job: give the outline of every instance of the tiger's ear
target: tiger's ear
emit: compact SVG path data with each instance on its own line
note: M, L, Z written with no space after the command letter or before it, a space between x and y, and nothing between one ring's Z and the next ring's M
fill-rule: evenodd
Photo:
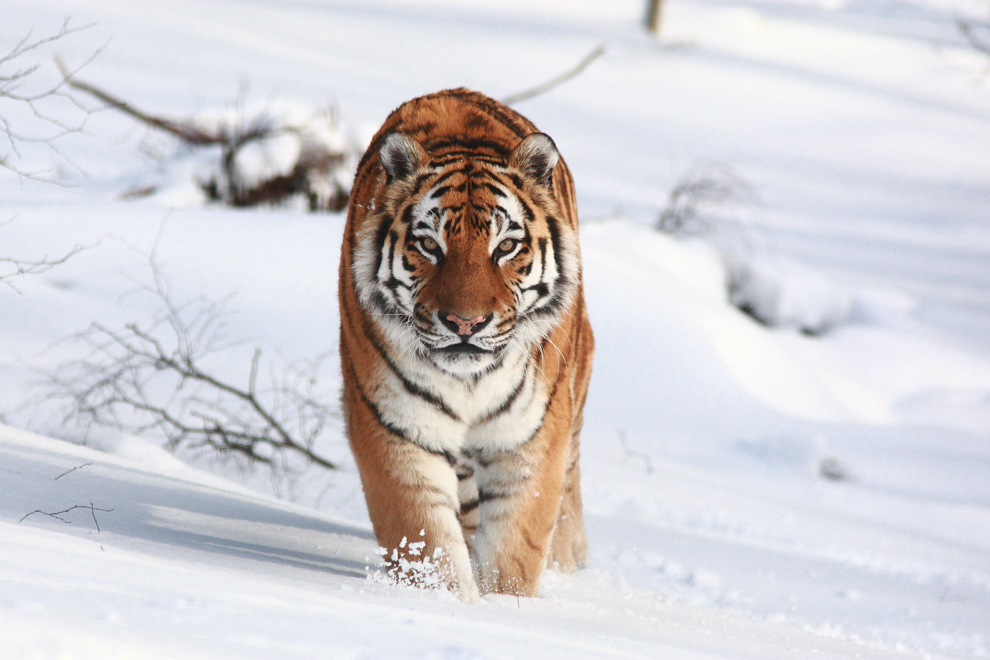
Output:
M386 172L388 183L405 177L412 173L419 167L425 156L423 149L416 141L399 132L391 132L385 139L380 149L380 161Z
M526 137L512 152L509 159L509 164L544 184L549 186L552 173L559 159L559 153L552 139L544 133L535 133Z

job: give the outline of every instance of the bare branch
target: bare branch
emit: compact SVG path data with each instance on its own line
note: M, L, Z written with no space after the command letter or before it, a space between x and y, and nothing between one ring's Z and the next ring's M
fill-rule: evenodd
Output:
M505 97L500 101L506 105L511 105L532 98L549 91L563 83L577 76L595 60L604 54L606 49L604 44L598 46L584 57L576 66L535 87Z
M92 465L92 463L86 463L76 466L62 473L55 478L56 481L61 478L75 471L83 468Z
M20 292L11 280L21 276L41 274L59 265L63 264L72 257L87 248L77 244L71 250L60 257L50 258L46 255L39 260L27 260L6 256L0 256L0 284L6 285L14 290Z
M751 199L754 195L751 186L725 165L701 163L694 166L688 170L670 191L667 204L661 213L655 225L658 231L674 235L699 234L710 232L712 228L709 221L705 216L705 208Z
M191 144L202 145L220 144L224 142L225 136L208 134L189 124L152 115L139 110L124 101L93 85L74 79L75 71L70 71L59 57L55 59L56 63L62 73L65 84L94 96L108 105L121 111L146 124L170 133Z
M302 367L289 365L271 376L270 387L262 388L257 384L261 350L254 350L246 387L239 387L220 375L209 372L202 365L208 358L229 346L223 339L221 307L202 298L179 305L172 300L167 282L152 259L154 284L144 290L156 296L163 311L149 324L130 323L118 331L96 323L73 339L90 348L87 357L64 365L48 377L52 398L68 399L72 407L65 420L74 419L136 434L155 433L165 437L169 447L209 448L221 454L234 454L284 470L286 453L330 470L338 466L314 448L329 421L337 417L336 407L320 401L317 394L319 359Z
M75 505L67 509L53 513L45 512L39 509L30 512L24 515L18 522L22 522L30 516L35 514L39 514L53 518L67 524L72 523L61 516L77 509L86 509L90 511L98 533L101 532L95 513L96 511L107 512L112 512L114 509L106 509L95 507L92 502L88 505Z
M58 146L57 141L68 134L80 132L91 112L64 91L65 80L64 76L36 91L24 91L29 83L43 78L40 63L21 63L21 59L41 48L75 33L88 29L90 25L77 27L70 25L71 19L66 18L58 32L48 37L32 40L33 32L29 31L13 48L0 58L0 100L9 104L0 109L0 133L8 149L7 153L0 153L0 166L27 178L45 180L42 175L49 172L50 168L34 168L26 162L25 148L35 145L41 145L56 157L78 170L79 168ZM67 100L82 114L81 119L70 121L58 116L45 108L59 98ZM100 47L75 70L77 71L92 61L104 48Z

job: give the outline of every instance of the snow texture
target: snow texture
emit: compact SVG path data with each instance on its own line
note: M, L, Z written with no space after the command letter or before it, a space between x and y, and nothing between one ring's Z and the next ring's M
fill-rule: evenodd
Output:
M39 374L82 356L78 343L62 340L98 321L111 329L154 317L158 303L143 292L153 251L177 301L227 298L226 347L205 365L232 382L247 383L255 347L263 349L259 373L337 350L336 272L344 217L292 208L236 210L210 205L194 182L206 163L117 112L99 111L59 145L75 164L50 171L62 186L0 174L1 257L36 260L87 247L63 265L0 290L0 658L979 658L990 653L990 92L986 57L970 49L955 28L955 16L985 16L983 4L958 0L678 0L665 4L661 39L644 34L641 2L389 0L374 3L199 0L136 4L113 0L6 0L0 42L56 32L65 14L92 27L38 54L38 77L56 75L49 58L56 49L71 66L107 43L84 78L163 116L230 121L208 113L256 97L294 117L336 104L350 144L364 144L393 107L417 95L463 84L499 98L541 83L604 42L607 53L574 80L517 107L556 142L577 182L586 293L597 344L581 457L591 566L569 578L548 570L536 600L491 596L471 607L442 592L395 586L382 574L359 483L339 421L326 428L317 449L343 467L337 472L309 469L275 480L265 469L190 451L169 454L158 437L137 438L64 420L64 403L45 398ZM701 161L724 164L756 191L760 203L719 209L726 222L711 235L678 240L651 229L677 180ZM238 170L250 178L283 171L306 140L292 132L243 154ZM317 379L332 402L340 383L339 365L331 356ZM125 201L119 196L152 179L163 183L157 196Z

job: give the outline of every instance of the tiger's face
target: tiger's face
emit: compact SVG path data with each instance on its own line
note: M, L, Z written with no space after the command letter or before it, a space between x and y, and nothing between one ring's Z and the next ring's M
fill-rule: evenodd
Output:
M549 183L559 156L551 139L540 133L528 136L505 161L449 153L432 161L414 140L396 131L385 138L379 154L386 177L384 191L368 214L353 267L361 304L372 312L387 336L404 352L412 351L443 371L456 376L476 375L497 367L513 347L525 348L547 336L570 305L578 285L579 253L573 229L561 217Z

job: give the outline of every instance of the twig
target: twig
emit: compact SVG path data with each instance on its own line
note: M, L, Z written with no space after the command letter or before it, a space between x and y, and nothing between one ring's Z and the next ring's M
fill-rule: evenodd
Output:
M624 463L627 463L630 458L636 458L643 461L645 465L647 474L652 474L654 470L651 457L646 453L634 450L629 447L624 430L618 428L617 433L625 454Z
M596 59L605 53L606 49L604 44L601 44L584 57L575 67L535 87L505 97L500 101L506 105L511 105L534 97L544 93L577 76Z
M91 111L83 106L63 90L66 77L35 92L24 92L24 87L35 74L39 73L40 64L20 65L16 60L44 46L92 26L70 27L70 18L65 18L59 32L51 36L31 41L33 32L29 31L12 49L0 57L0 99L14 103L16 107L26 108L36 121L29 130L18 129L10 116L0 113L0 134L9 149L8 153L0 153L0 166L26 178L58 183L41 177L48 169L32 169L25 164L24 147L34 144L43 145L59 158L77 170L81 169L61 151L56 141L68 134L81 131ZM56 96L66 99L85 115L81 121L72 123L48 114L44 109L45 104ZM77 71L88 64L101 53L105 45L94 51L92 55L75 70ZM3 69L11 66L15 67L12 71Z
M54 480L57 480L64 476L65 476L76 470L92 465L92 463L84 463L84 464L74 467L67 471L57 476Z
M37 261L28 261L10 257L0 257L0 265L10 266L13 272L0 273L0 282L19 292L17 288L9 280L24 275L35 275L43 273L58 265L65 263L66 261L86 248L76 244L68 253L56 259L50 259L46 256Z
M68 513L76 509L86 509L90 510L93 520L98 532L101 532L97 519L95 515L95 511L108 512L112 512L114 509L105 509L95 507L92 502L88 506L84 505L76 505L64 510L51 513L37 509L26 514L18 521L20 523L33 514L41 514L61 521L67 524L71 524L71 521L62 518L61 515Z

